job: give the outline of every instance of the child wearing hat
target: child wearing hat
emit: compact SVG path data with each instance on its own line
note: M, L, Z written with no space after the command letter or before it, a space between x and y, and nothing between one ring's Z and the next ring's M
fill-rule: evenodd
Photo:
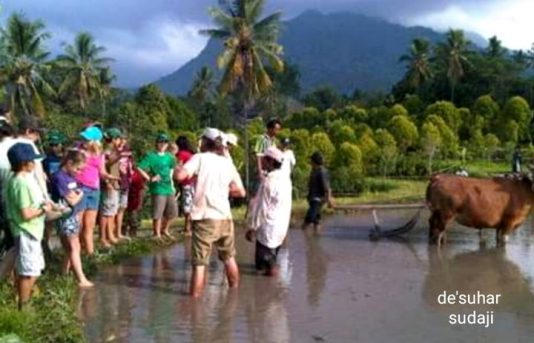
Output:
M105 157L102 151L101 141L103 138L103 134L100 128L96 126L91 126L84 129L80 134L83 141L80 148L86 154L86 162L81 170L77 173L76 178L77 182L81 185L84 196L80 204L81 234L80 233L81 243L88 255L94 254L93 233L100 203L101 180L119 181L118 177L109 174L106 169L105 162Z
M33 286L44 268L44 260L41 242L44 232L45 215L53 210L52 203L46 200L34 175L35 161L41 158L30 144L17 143L8 150L8 158L14 175L7 181L6 200L6 212L11 224L11 229L18 252L16 267L17 271L17 288L20 310L30 299Z
M178 209L175 197L175 189L172 176L177 163L175 156L168 152L169 143L169 139L168 135L164 133L159 133L156 138L155 150L145 155L138 165L138 169L141 174L149 184L149 190L152 200L153 235L158 239L163 236L172 237L169 231L172 220L178 216Z

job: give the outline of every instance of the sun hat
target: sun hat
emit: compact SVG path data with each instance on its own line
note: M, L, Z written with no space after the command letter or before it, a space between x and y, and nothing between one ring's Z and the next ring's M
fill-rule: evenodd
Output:
M213 128L207 128L203 131L202 136L203 137L213 141L217 139L222 137L221 131L217 129Z
M283 144L281 145L287 146L291 144L291 140L288 138L284 138L285 139L282 139L281 143Z
M80 135L83 138L88 141L101 141L103 137L103 134L101 129L95 126L90 126L92 127L88 127L81 132Z
M264 156L269 157L278 162L281 163L283 162L284 155L282 151L281 151L277 148L273 146L269 148L265 151Z
M8 159L11 165L16 165L25 162L34 161L34 160L43 158L44 156L36 153L32 145L24 143L16 143L9 149L7 155L8 155Z

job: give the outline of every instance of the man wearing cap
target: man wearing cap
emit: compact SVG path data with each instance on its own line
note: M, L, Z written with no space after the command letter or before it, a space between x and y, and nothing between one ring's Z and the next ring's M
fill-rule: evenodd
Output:
M257 271L262 271L269 276L275 276L277 269L277 258L279 250L285 239L289 226L291 213L292 199L291 181L282 169L284 156L282 152L275 147L270 147L264 154L262 163L267 173L261 183L258 191L251 203L251 208L249 212L248 224L249 228L246 234L247 240L252 241L255 235L256 241L255 263Z
M246 193L238 172L231 160L222 155L222 138L219 130L207 127L202 134L200 152L194 155L182 168L178 168L176 172L176 180L182 182L196 177L195 192L191 214L193 224L192 243L192 261L193 267L190 291L190 296L197 297L201 295L205 282L205 270L209 262L211 251L213 244L217 248L219 259L224 262L227 279L230 287L234 288L238 286L239 278L239 272L235 257L234 229L229 200L229 196L236 197L245 197Z
M309 208L306 214L302 229L307 229L309 225L313 224L314 226L315 233L318 233L319 229L322 208L325 201L329 207L333 207L334 203L330 186L328 172L324 165L324 160L322 155L318 150L312 154L310 159L311 161L312 169L309 180L308 189L308 198Z
M33 286L44 268L44 260L41 243L43 237L45 214L53 210L52 204L44 197L39 185L33 174L36 160L41 159L41 155L36 154L34 149L30 144L18 143L9 148L8 157L14 174L7 183L6 196L6 207L12 233L18 252L16 267L17 271L17 287L19 299L19 309L30 300Z
M168 135L164 133L160 133L156 138L156 150L145 155L138 165L138 169L141 174L149 183L149 191L152 197L152 205L153 233L155 238L161 238L162 234L169 237L172 237L169 231L171 221L178 216L177 202L175 198L175 189L173 184L172 175L177 164L175 156L167 151L169 144L169 139Z

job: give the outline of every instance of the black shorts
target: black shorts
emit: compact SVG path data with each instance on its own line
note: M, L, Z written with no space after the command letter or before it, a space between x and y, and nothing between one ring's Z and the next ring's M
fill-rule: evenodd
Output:
M309 207L305 217L305 224L316 224L316 225L320 223L322 207L323 207L323 202L318 200L310 200L309 203Z
M272 249L267 247L256 241L255 261L255 265L257 270L270 270L276 265L277 261L277 257L280 247Z

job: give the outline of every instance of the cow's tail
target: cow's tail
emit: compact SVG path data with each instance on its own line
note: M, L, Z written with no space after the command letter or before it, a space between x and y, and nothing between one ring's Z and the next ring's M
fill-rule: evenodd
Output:
M442 174L432 174L429 179L429 183L426 190L425 199L426 204L429 209L432 210L431 197L431 190L436 181L437 181L440 179L440 175Z

